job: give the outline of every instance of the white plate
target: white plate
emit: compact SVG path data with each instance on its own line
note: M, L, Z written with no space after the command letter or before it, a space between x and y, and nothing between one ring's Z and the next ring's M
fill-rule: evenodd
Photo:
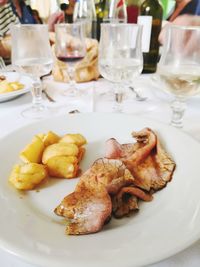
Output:
M97 114L73 114L41 121L20 129L0 140L0 160L1 164L0 173L0 208L1 212L0 221L0 247L16 255L29 262L43 266L54 267L74 266L79 267L129 267L144 265L159 261L184 249L200 238L200 209L199 184L199 158L200 144L182 132L169 126L148 120L138 116L118 114ZM149 203L142 203L140 212L127 218L118 220L114 219L100 232L95 234L82 236L65 236L65 225L62 219L53 213L54 208L59 204L63 197L74 189L77 179L69 180L52 180L37 191L22 193L17 192L7 181L8 176L13 165L18 159L19 152L32 138L34 134L52 130L61 135L65 133L82 133L88 139L87 151L82 166L83 170L87 169L94 160L104 155L104 143L107 138L114 137L123 142L131 141L131 131L139 130L146 126L150 127L156 131L161 138L166 149L175 161L177 166L172 182L164 189L154 195L154 200Z
M18 81L24 85L24 88L19 90L2 94L0 94L0 102L3 102L8 101L13 99L30 91L31 83L32 85L32 80L29 76L23 75L17 72L0 72L0 75L2 75L6 76L7 81L12 82Z

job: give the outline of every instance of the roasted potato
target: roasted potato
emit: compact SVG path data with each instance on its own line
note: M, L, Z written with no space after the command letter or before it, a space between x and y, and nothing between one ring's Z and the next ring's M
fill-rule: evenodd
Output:
M78 169L78 161L76 157L70 156L72 157L60 156L54 156L56 157L51 157L47 162L47 167L49 175L54 177L61 178L72 178L76 176Z
M67 134L65 135L61 138L59 142L62 143L71 143L75 144L79 147L87 143L87 142L84 136L80 134Z
M44 153L43 151L42 162L44 164L46 164L50 158L57 156L74 156L76 157L78 155L79 151L78 147L74 144L58 143L54 144L53 144L45 148Z
M21 160L25 163L41 163L42 157L43 152L45 147L44 144L44 143L41 139L41 138L36 135L33 139L31 143L26 146L20 153L20 156Z
M57 143L60 139L60 137L58 135L51 131L50 131L44 136L43 140L45 147L46 147L53 144Z
M13 87L5 80L4 80L0 82L0 94L4 93L11 92L13 91Z
M44 142L44 146L46 147L53 144L58 142L60 139L60 137L58 135L51 131L50 130L47 134L43 134L43 133L36 135Z
M0 83L0 94L2 93L6 93L22 89L23 87L24 89L24 85L16 81L17 82L9 82L5 79L6 80L1 80Z
M24 85L17 81L15 82L9 82L9 84L13 89L13 91L19 90L24 88Z
M44 165L35 163L26 163L28 164L20 165L14 165L14 166L10 175L9 178L10 183L16 188L22 190L29 190L33 189L44 180L47 176L48 175L46 167Z

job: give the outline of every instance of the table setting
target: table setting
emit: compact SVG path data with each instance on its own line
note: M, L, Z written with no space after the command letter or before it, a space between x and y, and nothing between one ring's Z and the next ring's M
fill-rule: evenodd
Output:
M78 22L73 24L57 24L55 28L55 42L52 49L49 44L47 26L13 26L11 31L13 43L12 48L12 68L2 67L0 73L3 78L10 83L17 81L24 85L22 89L0 94L0 119L1 125L0 138L1 150L0 157L2 164L1 170L0 195L2 211L0 237L0 257L3 267L67 266L109 266L113 265L117 267L142 266L160 267L171 266L199 266L200 232L199 224L200 214L200 203L198 186L199 162L198 156L200 137L199 47L188 45L188 36L195 41L200 40L200 27L183 27L173 26L169 27L156 74L142 74L143 63L142 52L142 26L134 24L108 23L102 24L100 43L87 43L84 37L83 23ZM161 175L161 170L171 170L166 161L167 153L174 165L170 179L163 178L167 184L155 191L144 189L143 193L151 196L153 200L149 202L141 201L140 210L119 219L113 217L111 212L99 231L89 232L80 232L70 235L65 232L66 221L55 214L56 207L61 199L76 188L79 175L78 170L73 176L66 179L53 175L37 185L33 183L33 188L27 190L19 187L26 182L19 180L25 177L27 164L40 164L46 174L55 163L43 159L46 149L59 144L66 134L80 134L86 138L84 154L78 162L81 170L80 177L84 176L97 160L105 157L105 143L109 138L119 140L119 144L132 144L134 138L143 128L154 133L157 146L152 149L152 160L157 159L148 172L153 173L152 167L157 170L155 176ZM144 134L136 138L136 150L147 146L151 139ZM31 162L29 152L33 145L37 155L40 145L43 154L39 160ZM81 217L71 219L67 217L67 225L78 224ZM24 167L24 173L19 174L11 172L13 165L15 169ZM166 151L160 156L160 142ZM40 144L35 145L32 138L36 138ZM53 135L46 144L49 132ZM55 154L55 160L64 154ZM96 44L99 48L96 61ZM113 202L114 196L112 192L109 196ZM89 208L88 217L94 208ZM22 150L27 153L21 157ZM87 76L92 67L91 76ZM82 147L77 144L80 153ZM42 44L38 47L39 39ZM62 170L58 168L57 173Z

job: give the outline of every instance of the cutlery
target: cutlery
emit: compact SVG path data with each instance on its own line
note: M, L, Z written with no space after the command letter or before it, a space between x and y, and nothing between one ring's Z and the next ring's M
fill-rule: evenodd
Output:
M137 90L133 87L131 86L129 86L129 89L135 94L137 102L138 101L143 101L147 100L147 97L145 97L141 96Z
M80 111L78 110L72 110L67 113L71 114L80 113Z
M43 91L42 91L45 96L50 102L55 102L53 103L57 102L47 93L46 88L43 88Z

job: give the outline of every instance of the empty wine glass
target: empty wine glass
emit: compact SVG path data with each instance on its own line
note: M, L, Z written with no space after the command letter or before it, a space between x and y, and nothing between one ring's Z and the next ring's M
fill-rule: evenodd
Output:
M116 102L115 102L113 107L115 111L122 111L123 107L122 106L125 85L129 84L135 77L139 76L142 70L143 66L143 60L141 48L141 26L134 24L105 23L106 24L101 24L101 35L99 49L99 69L102 76L106 79L115 84L114 87L115 98Z
M75 5L73 18L74 16L74 22L81 22L83 23L84 33L86 37L91 38L92 30L92 21L95 15L95 5L93 0L78 0Z
M127 6L125 0L112 0L110 1L106 1L106 6L104 14L103 22L106 23L127 23Z
M83 24L81 23L75 23L71 24L57 24L55 27L56 36L55 53L57 58L61 61L67 63L67 68L69 76L70 82L69 87L65 93L63 93L67 96L72 97L77 97L78 95L78 91L76 87L75 74L75 65L85 57L86 52L86 48L84 35Z
M39 119L45 117L49 115L47 109L42 102L42 88L41 84L40 77L50 72L52 68L53 60L49 40L48 29L47 25L24 25L18 24L20 25L14 25L11 27L12 47L12 64L19 69L22 73L28 73L32 77L33 81L33 85L31 90L32 96L32 106L21 112L24 117Z
M157 73L162 85L161 87L176 97L172 104L172 112L171 125L179 128L183 127L183 117L186 107L185 102L187 98L200 92L200 27L169 25L167 29L163 50L160 61L158 65Z

